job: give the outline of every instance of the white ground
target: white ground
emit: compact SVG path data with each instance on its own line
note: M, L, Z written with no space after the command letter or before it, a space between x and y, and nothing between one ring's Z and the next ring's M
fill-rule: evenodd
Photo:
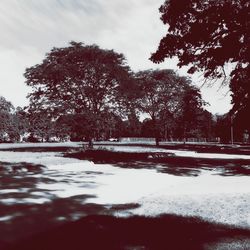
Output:
M164 173L160 173L153 169L127 169L101 164L95 164L91 162L68 158L64 158L58 153L51 152L47 153L15 152L0 152L0 161L11 162L27 162L45 165L47 168L40 174L34 175L38 178L43 176L57 181L50 184L41 182L37 184L37 188L46 189L50 192L33 192L33 198L27 199L2 199L1 202L6 203L40 203L49 202L56 197L70 197L75 195L86 194L97 196L86 201L98 204L114 204L137 203L141 205L139 208L118 214L122 216L133 214L153 215L154 216L165 213L177 214L187 216L197 216L209 221L225 223L246 228L250 228L250 177L246 176L219 176L220 172L215 169L211 170L202 170L199 176L195 177L188 176L176 176ZM5 189L0 191L0 195L7 192L14 192L17 190ZM196 157L198 155L191 152L184 152L184 154L189 153ZM29 190L22 189L18 192L29 192ZM127 149L131 149L131 147L124 147L123 150ZM143 148L133 148L137 151Z

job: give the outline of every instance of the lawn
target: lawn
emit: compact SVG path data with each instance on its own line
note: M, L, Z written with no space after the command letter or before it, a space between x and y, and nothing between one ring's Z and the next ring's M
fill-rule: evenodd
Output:
M102 145L97 151L82 151L77 144L37 145L30 145L21 144L22 147L13 146L11 149L4 146L0 152L0 193L1 197L0 210L0 243L1 249L68 249L70 245L74 249L100 249L100 244L106 247L103 249L182 249L183 245L191 249L215 249L221 247L235 247L249 246L250 242L249 232L250 228L250 193L249 180L250 162L247 155L221 154L206 153L205 157L195 157L205 153L191 151L150 147Z

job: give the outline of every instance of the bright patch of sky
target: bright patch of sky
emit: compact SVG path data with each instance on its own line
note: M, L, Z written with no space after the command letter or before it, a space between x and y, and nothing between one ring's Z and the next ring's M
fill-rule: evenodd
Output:
M94 0L90 1L84 0L44 0L40 1L36 0L1 0L0 5L0 30L1 34L0 49L0 94L10 101L16 106L23 106L28 104L26 97L30 90L25 84L25 80L23 74L26 68L34 65L40 63L47 53L54 47L59 47L66 46L71 41L83 42L86 44L97 44L102 48L113 49L118 52L124 54L130 67L135 71L153 68L167 68L176 69L182 75L186 74L185 69L179 70L176 65L177 60L169 60L159 65L154 64L149 60L150 54L156 50L160 40L166 32L167 29L160 20L160 16L158 9L164 0L129 0L125 1L121 0ZM211 88L202 87L201 90L203 97L211 105L206 108L213 113L226 113L230 108L230 94L227 86L219 90L219 84ZM203 79L196 76L192 78L198 86L202 85Z

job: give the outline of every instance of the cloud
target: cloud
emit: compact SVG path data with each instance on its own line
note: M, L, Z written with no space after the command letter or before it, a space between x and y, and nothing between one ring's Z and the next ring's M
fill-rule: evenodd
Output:
M52 47L57 47L66 46L68 42L73 40L90 44L96 43L103 48L113 49L125 55L131 68L135 71L148 68L172 68L176 69L176 60L169 60L160 65L156 65L149 61L150 54L155 51L161 38L166 32L166 27L161 23L158 9L164 0L90 0L1 0L0 5L0 30L1 34L0 49L0 65L2 69L0 73L0 94L5 94L5 97L10 99L16 105L21 105L27 102L25 98L28 90L24 83L24 79L22 75L26 67L39 63L44 57L46 53L50 51ZM13 90L19 88L19 95L13 94ZM179 71L184 74L185 70Z

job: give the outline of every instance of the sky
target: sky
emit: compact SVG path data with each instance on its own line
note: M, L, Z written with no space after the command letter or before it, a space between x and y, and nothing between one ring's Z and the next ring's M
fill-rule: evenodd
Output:
M54 47L64 47L68 45L70 41L82 42L86 44L96 44L105 49L113 49L117 52L124 54L131 69L135 71L143 70L152 68L169 69L174 69L181 75L187 75L186 69L178 69L177 65L177 59L167 60L161 64L154 64L148 59L152 53L156 51L160 40L167 33L167 28L161 21L158 9L165 0L61 0L0 0L0 30L1 34L0 47L0 95L11 101L16 107L28 105L27 94L32 90L25 85L25 79L23 76L25 69L41 62L49 51ZM203 99L211 104L206 108L213 113L223 113L228 112L231 107L230 100L231 102L230 93L228 87L220 88L220 83L218 82L212 87L201 87L201 91ZM199 74L191 77L195 84L200 87L204 80Z

